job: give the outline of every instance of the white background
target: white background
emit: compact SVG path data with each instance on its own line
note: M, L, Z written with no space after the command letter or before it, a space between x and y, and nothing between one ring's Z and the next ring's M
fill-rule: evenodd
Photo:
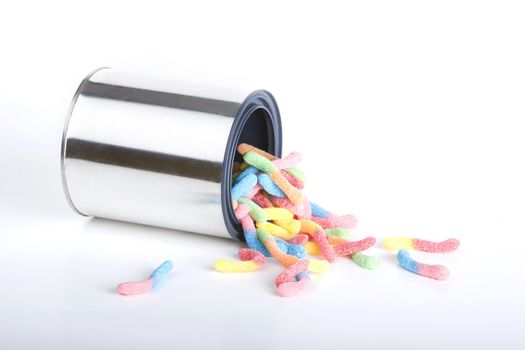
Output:
M138 7L131 2L90 1L86 2L3 2L0 15L0 349L150 349L369 348L510 348L524 349L525 284L523 270L524 221L525 11L520 1L474 1L250 2L153 2ZM447 255L413 254L420 261L445 264L452 271L449 281L440 282L413 275L397 267L393 254L374 247L373 253L382 259L378 271L363 270L348 259L339 259L327 275L314 277L312 291L291 300L277 297L273 283L281 268L271 261L261 272L231 276L214 272L211 267L216 258L233 257L240 246L233 241L105 220L80 218L67 206L60 183L59 154L62 127L69 102L80 80L90 71L102 65L140 73L235 87L267 88L276 96L283 116L285 153L296 149L304 153L308 196L336 212L356 214L361 222L353 237L402 235L434 239L457 237L463 242L460 251ZM114 293L116 283L146 277L156 265L171 257L176 268L164 288L153 294L127 298Z

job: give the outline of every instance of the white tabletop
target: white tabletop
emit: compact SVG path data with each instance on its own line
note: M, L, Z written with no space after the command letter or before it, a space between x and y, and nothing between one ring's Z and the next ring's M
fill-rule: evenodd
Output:
M65 9L67 16L49 10L39 1L30 12L20 5L12 5L13 14L0 22L0 32L11 34L4 40L0 86L0 277L0 349L159 349L376 348L430 349L447 348L524 348L525 283L522 258L525 233L523 105L524 60L522 8L491 7L479 4L429 5L349 5L351 9L302 5L300 17L295 6L205 5L175 5L142 9L124 6L130 12L118 18L119 5L96 4L84 9ZM378 271L363 270L348 258L340 258L326 275L314 275L311 289L301 296L287 299L277 296L273 280L283 269L270 259L261 271L243 274L220 274L211 268L217 258L234 258L241 244L231 240L76 215L66 204L60 181L59 160L61 129L69 100L83 75L101 65L188 79L267 88L275 94L283 115L285 152L303 151L307 196L338 213L353 213L361 220L351 238L408 236L438 240L455 237L462 241L459 251L448 254L412 253L421 262L445 264L452 273L447 281L435 281L406 272L396 265L395 253L382 250L379 244L369 252L382 260ZM152 294L124 298L114 291L119 282L144 278L165 259L172 259L175 268L163 287ZM272 20L268 26L253 26L244 11ZM242 55L254 41L266 45L259 55Z

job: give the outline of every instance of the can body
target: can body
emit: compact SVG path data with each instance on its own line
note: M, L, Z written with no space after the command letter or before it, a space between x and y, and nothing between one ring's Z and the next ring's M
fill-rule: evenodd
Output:
M281 152L281 128L279 112L274 99L268 92L260 90L250 93L234 93L224 90L142 77L109 69L101 69L91 74L81 83L73 100L64 130L62 148L62 175L66 196L73 209L81 214L218 236L240 238L241 229L233 214L229 192L231 184L231 170L237 144L241 142L251 143L279 156Z

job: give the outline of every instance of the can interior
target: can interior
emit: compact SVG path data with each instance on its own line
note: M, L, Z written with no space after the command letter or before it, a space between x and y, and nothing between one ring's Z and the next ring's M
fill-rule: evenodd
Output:
M229 232L234 239L242 240L244 236L242 227L234 214L231 197L232 176L233 162L235 161L242 162L242 156L236 152L237 146L241 143L247 143L274 155L280 157L282 149L282 136L280 115L276 104L272 96L267 91L256 91L250 95L241 107L233 123L225 155L222 177L222 196L223 213L226 226Z

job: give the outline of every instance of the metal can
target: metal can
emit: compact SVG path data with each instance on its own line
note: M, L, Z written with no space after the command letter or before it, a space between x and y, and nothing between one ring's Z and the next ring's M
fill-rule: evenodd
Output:
M80 84L71 103L63 133L61 160L62 178L66 197L71 207L79 214L237 239L242 237L242 229L233 212L231 197L232 168L234 160L242 160L235 154L238 143L248 143L280 157L282 149L282 128L278 106L272 95L264 90L234 92L224 89L145 77L106 68L102 68L87 76Z

